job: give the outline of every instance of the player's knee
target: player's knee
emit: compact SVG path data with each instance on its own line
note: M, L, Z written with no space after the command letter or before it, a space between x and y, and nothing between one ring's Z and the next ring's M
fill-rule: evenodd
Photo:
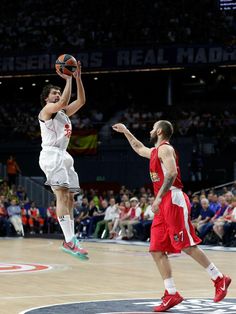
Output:
M167 255L163 252L159 251L151 251L150 253L152 256L154 260L159 259L160 259L164 256L165 256Z
M57 201L58 202L68 203L70 195L69 195L70 193L66 190L62 189L64 190L60 190L56 191L56 195Z
M183 250L186 254L191 256L195 251L196 253L197 246L193 246L185 248Z

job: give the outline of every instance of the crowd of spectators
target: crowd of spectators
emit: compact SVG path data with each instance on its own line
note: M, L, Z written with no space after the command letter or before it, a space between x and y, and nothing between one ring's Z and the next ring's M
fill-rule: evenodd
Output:
M139 110L133 106L126 109L123 113L121 120L126 126L135 132L139 132L141 134L152 128L154 123L160 119L167 119L174 122L176 135L181 136L194 136L198 135L217 136L221 136L223 132L228 136L235 134L236 128L236 112L232 109L227 110L225 105L221 104L218 102L214 102L214 106L212 109L211 103L208 102L207 104L199 103L199 107L195 109L193 105L188 106L184 105L160 107L159 111ZM217 108L222 108L223 106L224 110L217 110Z
M129 191L126 187L122 187L118 194L111 190L100 194L94 190L85 191L76 202L75 217L77 236L80 238L94 238L124 240L134 240L149 241L150 237L150 228L152 223L153 215L151 209L154 198L153 194L151 190L143 187L138 190ZM192 195L189 191L189 195L191 202L191 219L197 234L202 240L204 244L210 244L229 246L236 246L236 183L229 188L225 188L217 193L213 190L203 191L197 195Z
M152 0L148 1L136 0L119 0L112 3L108 0L100 2L91 0L69 1L70 2L49 0L45 2L41 0L30 0L24 1L24 6L19 3L3 0L1 13L0 32L2 39L0 45L1 53L28 51L46 52L65 48L78 50L105 47L117 47L174 43L223 43L230 44L234 41L235 25L235 19L232 11L226 13L219 10L216 0L202 0L198 1L186 0L179 2L174 2L170 0Z
M15 184L9 184L9 180L3 179L5 180L1 180L0 187L0 236L16 236L21 237L27 234L41 234L51 232L59 232L59 226L58 222L56 218L56 209L55 204L49 204L48 208L37 207L34 201L29 199L25 190L22 186Z
M150 241L150 229L154 215L151 209L154 199L152 189L143 187L136 189L130 190L123 185L118 192L111 190L100 192L94 189L86 190L82 190L82 193L76 196L74 207L75 231L78 238L87 238L104 239ZM229 246L236 246L236 182L230 187L217 192L213 190L205 191L204 190L197 194L188 193L191 201L191 219L197 234L202 240L204 244L209 244ZM48 233L61 233L56 214L56 209L54 200L47 208L38 208L34 201L28 199L27 194L22 186L9 185L7 180L3 180L0 185L0 236L16 236L21 237L25 235L30 235Z
M206 107L204 103L200 103L198 108L191 107L187 109L186 105L165 106L159 107L157 111L151 109L138 109L134 104L123 110L121 115L116 119L117 112L113 112L106 116L106 121L104 118L104 114L99 110L87 108L85 112L75 114L71 119L74 130L85 130L94 129L98 131L105 125L110 123L110 121L118 121L124 123L131 131L135 133L137 137L146 138L148 133L152 128L154 123L160 119L166 119L173 122L175 129L175 136L182 137L199 137L204 136L211 137L215 141L225 139L224 144L228 143L232 144L236 144L235 132L236 134L236 114L234 109L226 109L217 111L216 108L226 107L220 103L214 103L214 108L208 103ZM14 107L14 115L12 111L12 105L8 104L2 104L0 108L0 118L1 140L12 138L13 139L34 139L40 137L39 126L37 117L39 108L24 104ZM112 135L117 138L117 133Z

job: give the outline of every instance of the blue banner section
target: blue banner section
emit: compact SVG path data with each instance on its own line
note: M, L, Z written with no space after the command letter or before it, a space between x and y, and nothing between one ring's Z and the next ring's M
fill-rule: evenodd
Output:
M153 68L165 68L210 65L232 65L236 63L236 46L157 46L159 47L145 48L131 48L90 51L78 53L76 52L65 52L73 55L77 59L81 60L84 70L85 71L108 70L125 70ZM40 73L53 73L55 61L60 53L56 54L46 54L18 56L0 56L0 70L1 74Z

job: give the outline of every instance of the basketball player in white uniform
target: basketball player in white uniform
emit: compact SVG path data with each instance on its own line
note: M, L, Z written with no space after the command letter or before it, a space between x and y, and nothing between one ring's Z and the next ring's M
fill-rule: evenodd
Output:
M65 239L61 248L66 252L78 257L86 257L87 251L80 247L79 243L74 234L74 219L73 215L74 193L79 191L79 181L78 176L74 169L74 162L72 157L66 150L68 146L72 130L72 126L69 117L81 108L85 103L85 93L81 77L81 65L78 61L77 69L73 74L76 81L77 89L77 99L71 103L69 103L71 97L72 81L72 76L65 75L58 71L57 74L67 81L62 94L60 87L49 85L45 86L41 94L41 103L43 107L39 114L39 119L42 141L42 150L39 159L39 164L46 176L47 180L45 184L50 185L56 196L56 209L58 220L63 232Z

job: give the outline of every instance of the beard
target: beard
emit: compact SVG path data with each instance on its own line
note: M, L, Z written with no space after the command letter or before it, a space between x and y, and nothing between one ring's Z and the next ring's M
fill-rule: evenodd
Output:
M154 135L150 137L150 141L154 146L156 144L158 140L158 136L156 135Z

